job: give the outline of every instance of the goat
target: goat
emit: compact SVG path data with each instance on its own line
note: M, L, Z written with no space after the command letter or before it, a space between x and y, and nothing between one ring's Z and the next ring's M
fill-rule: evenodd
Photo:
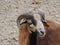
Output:
M39 10L35 11L37 10L34 11L36 12L32 11L31 12L20 15L17 20L17 24L19 28L19 41L20 45L60 45L60 34L59 36L60 30L60 24L58 24L53 21L45 19L44 13Z

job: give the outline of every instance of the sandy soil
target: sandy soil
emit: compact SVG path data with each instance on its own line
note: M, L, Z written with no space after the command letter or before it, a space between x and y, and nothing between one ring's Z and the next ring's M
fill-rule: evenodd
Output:
M35 7L39 7L40 9L44 10L46 18L49 19L53 20L59 23L60 21L60 0L0 0L0 45L19 45L18 40L18 31L19 31L17 27L16 20L18 16L24 12L28 12L28 10ZM40 2L39 4L31 4L35 1Z

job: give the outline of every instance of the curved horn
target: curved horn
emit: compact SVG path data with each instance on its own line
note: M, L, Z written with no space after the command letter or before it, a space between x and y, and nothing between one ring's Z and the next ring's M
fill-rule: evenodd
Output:
M17 25L20 30L20 15L17 19Z
M27 20L25 19L33 18L32 14L33 16L33 12L31 11L28 12L21 15L17 18L17 25L20 30L20 23L25 22ZM28 22L29 22L29 21L28 20Z

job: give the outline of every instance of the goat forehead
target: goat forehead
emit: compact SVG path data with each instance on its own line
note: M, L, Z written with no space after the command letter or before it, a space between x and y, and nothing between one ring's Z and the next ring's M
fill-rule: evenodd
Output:
M33 16L36 21L36 24L37 28L44 28L43 24L41 20L41 16L38 14L34 14Z
M33 16L36 21L40 20L41 18L42 17L38 14L34 14Z

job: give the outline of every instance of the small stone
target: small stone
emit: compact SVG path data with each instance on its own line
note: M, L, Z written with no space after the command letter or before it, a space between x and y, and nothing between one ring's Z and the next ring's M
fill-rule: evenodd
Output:
M12 38L13 40L18 41L18 39L14 38Z
M56 15L54 16L58 18L59 16L60 15Z

